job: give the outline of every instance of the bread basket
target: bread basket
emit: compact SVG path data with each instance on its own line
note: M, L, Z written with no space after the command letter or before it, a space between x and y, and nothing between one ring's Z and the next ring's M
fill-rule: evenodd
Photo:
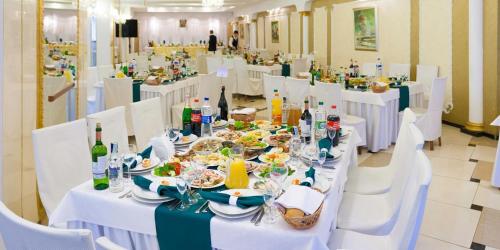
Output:
M312 214L296 217L285 216L286 210L283 206L277 205L278 210L282 216L285 221L291 226L296 229L302 230L304 229L308 229L314 226L317 222L318 221L321 214L324 203L325 202L322 202L318 209Z
M384 84L380 84L374 83L375 84L371 84L371 86L372 92L377 93L384 93L387 89L388 85Z
M256 118L256 113L252 113L250 114L231 114L231 118L235 120L236 121L251 122L255 120Z

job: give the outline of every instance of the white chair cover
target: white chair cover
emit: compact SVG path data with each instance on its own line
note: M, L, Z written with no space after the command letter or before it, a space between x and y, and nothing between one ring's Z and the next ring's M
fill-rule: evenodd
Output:
M426 203L428 190L432 176L432 171L430 161L420 149L416 154L415 164L412 170L411 178L408 179L397 219L395 225L388 235L380 236L365 234L339 229L333 230L328 245L331 250L341 249L359 250L374 249L382 249L393 250L408 249L410 250L415 249L416 242L418 238ZM369 204L367 210L374 209Z
M410 78L410 64L397 64L391 63L393 64L390 64L389 72L389 76L391 77L395 77L405 75L409 78Z
M115 71L112 65L101 65L97 67L98 71L98 81L101 82L106 78L113 76Z
M500 140L499 140L497 148L495 160L494 164L493 169L491 180L491 184L496 187L500 187ZM493 126L500 126L500 116L499 116L490 124Z
M250 96L258 96L263 94L263 86L262 79L255 79L249 77L248 68L247 62L240 58L235 58L234 60L237 78L237 90L236 88L237 93Z
M43 79L44 83L43 94L44 109L43 107L43 122L44 126L50 126L63 123L67 121L67 108L68 104L67 99L67 94L58 98L52 102L48 102L48 97L55 94L66 86L66 81L65 77L60 77L44 76Z
M125 250L127 249L116 244L107 238L105 237L98 237L95 242L97 247L98 246L104 250Z
M235 69L229 69L228 72L228 77L226 78L220 78L222 79L222 83L226 88L225 93L226 93L225 97L228 104L228 109L231 110L234 108L233 105L233 94L236 93L237 83L237 78Z
M54 249L77 250L95 250L91 231L84 229L62 229L47 227L30 222L19 217L12 212L0 201L0 235L2 236L6 249L29 249L50 250ZM2 248L1 243L0 248Z
M295 77L296 77L298 73L303 72L307 72L309 71L307 63L307 58L296 58L298 59L294 59L292 65L291 64L291 69L290 76Z
M376 76L376 64L374 63L363 63L361 69L361 75L372 76Z
M423 134L426 141L433 141L437 139L441 136L442 124L442 114L445 96L446 84L447 78L436 78L433 83L432 88L431 94L427 110L424 114L418 114L418 118L416 122L417 127L421 130Z
M212 73L217 72L217 70L221 67L222 63L222 57L218 56L208 56L206 57L207 67L207 73Z
M206 74L208 73L207 64L207 55L205 54L201 54L203 55L198 55L196 59L196 63L197 69L199 74Z
M67 192L72 188L90 179L91 177L91 158L88 141L87 128L86 123L84 119L74 121L32 131L34 154L39 193L42 202L49 217Z
M128 136L126 124L125 119L125 107L121 106L97 113L92 114L87 116L87 122L89 138L89 145L95 145L95 131L97 123L101 123L102 133L101 139L104 145L105 145L109 148L112 142L118 143L118 153L125 153L129 151L128 144Z
M339 210L337 227L339 228L375 235L385 235L391 232L396 221L407 187L407 183L415 166L415 161L417 156L417 152L422 148L424 142L422 134L414 124L409 124L409 140L406 144L408 148L397 153L396 157L396 161L397 168L389 192L383 194L373 195L366 195L350 193L345 193L342 200ZM370 207L370 209L365 208Z
M271 108L272 110L271 104L272 100L274 97L274 90L277 89L279 93L280 97L287 97L287 95L285 85L285 77L281 76L273 76L268 74L264 74L263 76L264 92L264 96L266 99L266 103L269 116L270 119L271 117Z
M160 55L156 55L151 57L150 65L153 67L157 66L158 67L165 67L166 61L165 62L165 57Z
M287 91L288 97L289 102L292 103L300 105L303 104L305 99L309 99L310 94L311 96L310 89L310 84L309 80L305 79L299 79L291 77L287 77L285 83L285 87Z
M424 86L424 96L427 101L430 97L431 90L433 82L438 76L438 66L434 65L417 65L417 74L416 81L423 84Z
M212 108L212 111L216 111L217 106L220 95L221 89L221 80L217 77L215 71L214 73L210 73L205 75L199 75L198 97L200 101L200 105L203 105L203 98L208 97Z
M132 103L130 106L136 141L136 144L139 150L144 150L149 143L150 139L154 137L159 136L164 132L163 119L161 107L161 101L159 97Z
M110 109L116 107L123 106L125 107L126 123L128 135L133 135L133 128L130 115L129 104L133 102L133 82L132 78L105 78L104 83L105 108Z
M226 67L228 69L234 69L234 59L230 58L223 57L223 61L222 66Z

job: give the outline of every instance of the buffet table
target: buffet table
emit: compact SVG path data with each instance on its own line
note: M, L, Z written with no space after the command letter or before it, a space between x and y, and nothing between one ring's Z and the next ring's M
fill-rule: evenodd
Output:
M264 74L268 74L277 76L281 76L282 72L282 66L279 64L275 64L271 66L249 64L248 67L249 77L252 78L258 79L262 79L263 75Z
M333 163L334 169L324 170L326 175L331 179L331 186L325 198L321 215L316 225L309 229L303 230L295 230L279 216L276 223L255 225L249 221L252 216L240 219L230 220L215 216L210 221L210 238L212 248L217 249L259 250L276 249L300 250L305 249L328 250L327 244L331 231L335 228L338 209L341 201L349 167L357 166L357 156L356 145L360 139L355 130L350 127L343 127L343 131L350 133L338 147L343 153L341 157ZM51 216L49 225L54 226L66 225L70 228L86 228L91 230L94 238L105 236L128 249L145 249L154 250L159 248L156 236L155 211L156 205L147 205L128 198L121 199L117 197L124 193L112 193L108 191L97 191L93 189L91 180L72 189L65 197ZM249 187L258 179L252 175ZM196 240L196 234L191 237ZM149 174L144 177L150 178Z
M190 77L170 84L164 85L152 85L142 84L140 88L140 96L141 100L144 100L157 97L161 97L162 109L164 121L167 126L171 126L172 122L172 113L171 109L175 104L183 102L186 94L187 95L196 97L199 83L199 76L194 77Z
M172 56L172 52L176 52L185 50L191 58L196 58L197 55L201 53L202 54L206 54L208 50L208 46L160 46L156 47L150 47L146 49L153 52L157 55L170 56Z
M370 91L363 92L354 90L343 90L342 95L344 106L344 112L348 114L364 118L367 126L367 146L369 151L376 152L388 148L392 143L396 141L399 129L399 101L400 95L398 89L391 89L383 93L374 93ZM423 84L419 83L409 83L409 94L410 108L423 107L424 99L424 93Z

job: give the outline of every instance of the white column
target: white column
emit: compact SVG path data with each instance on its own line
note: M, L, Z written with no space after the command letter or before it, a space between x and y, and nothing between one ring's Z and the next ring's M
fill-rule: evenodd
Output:
M305 55L309 54L309 43L308 45L309 39L309 33L308 29L309 25L308 26L309 20L309 16L307 15L302 15L302 32L303 30L302 37L302 43L303 47L302 54Z
M3 99L4 77L3 71L4 63L3 65L4 57L4 28L4 1L0 1L0 96ZM0 156L2 159L0 159L0 201L3 201L3 178L4 180L3 172L3 135L0 135ZM0 103L0 132L4 133L3 132L3 100ZM0 241L0 245L2 244Z
M111 12L111 1L105 0L96 0L96 30L97 36L96 47L96 51L97 61L96 59L97 66L106 65L112 65L111 37L111 33L114 37L115 34L112 34L113 29L112 28L113 26Z
M469 0L469 121L466 126L466 129L478 132L482 131L483 117L483 0Z

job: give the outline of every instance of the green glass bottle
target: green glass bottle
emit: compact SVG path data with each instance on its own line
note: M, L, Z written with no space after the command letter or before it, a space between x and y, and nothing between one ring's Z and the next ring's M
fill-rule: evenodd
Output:
M99 190L103 190L109 188L109 181L108 177L106 173L107 161L107 150L106 146L102 143L101 139L101 135L102 129L100 123L96 123L96 140L95 144L92 149L92 165L93 181L94 189Z
M185 100L185 104L182 115L183 131L183 135L189 135L193 132L191 132L192 128L191 121L192 109L190 103L190 96L188 95L186 95Z

